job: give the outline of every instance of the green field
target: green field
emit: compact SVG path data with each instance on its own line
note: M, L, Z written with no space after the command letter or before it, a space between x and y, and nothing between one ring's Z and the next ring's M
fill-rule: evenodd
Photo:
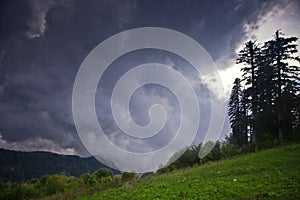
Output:
M300 199L300 144L276 148L254 153L228 160L208 164L184 170L180 170L166 174L130 181L116 188L108 189L88 195L78 197L75 199L156 199Z

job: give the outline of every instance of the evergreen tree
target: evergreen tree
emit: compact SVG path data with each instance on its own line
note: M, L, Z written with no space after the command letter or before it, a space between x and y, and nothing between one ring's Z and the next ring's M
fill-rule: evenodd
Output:
M239 56L237 60L237 64L242 63L246 64L244 65L246 66L241 69L243 73L243 80L244 80L247 87L245 90L245 102L243 102L249 105L250 105L251 115L250 125L251 135L251 141L255 142L257 137L256 134L256 122L257 104L256 99L257 101L257 73L259 65L260 51L260 47L255 43L257 42L250 41L246 43L245 42L244 48L239 52Z
M248 140L247 135L247 110L246 105L244 102L244 94L241 88L241 80L237 78L236 78L233 86L229 101L229 109L228 113L230 118L230 122L232 130L232 133L230 137L230 143L236 144L242 146L242 145L247 143Z
M257 141L260 142L260 141L273 140L276 134L276 111L275 107L276 95L276 84L274 80L275 74L274 67L272 63L272 59L268 56L269 54L268 49L262 46L258 60L257 58L258 64L256 84L257 89L256 90L256 129Z
M274 70L274 76L273 80L275 84L276 88L275 101L276 114L277 118L277 137L281 143L283 142L284 132L292 131L293 124L299 117L299 111L297 107L299 96L299 86L300 80L299 75L300 71L299 66L295 65L291 65L290 63L295 62L299 62L300 58L293 55L298 52L296 43L297 39L296 37L283 37L283 34L277 30L273 39L265 43L264 47L266 50L266 55L264 55L270 59L270 64Z

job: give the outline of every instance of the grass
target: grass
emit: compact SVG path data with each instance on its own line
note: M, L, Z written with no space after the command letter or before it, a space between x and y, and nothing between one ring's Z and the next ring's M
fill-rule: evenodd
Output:
M81 200L100 199L163 199L253 199L300 199L300 144L296 144L267 150L228 160L208 164L157 176L129 181L118 187L96 192L92 194L76 197L75 199Z

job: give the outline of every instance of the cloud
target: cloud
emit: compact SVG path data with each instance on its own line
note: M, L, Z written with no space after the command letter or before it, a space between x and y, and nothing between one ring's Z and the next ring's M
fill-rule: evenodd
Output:
M53 6L62 5L63 5L65 1L63 0L46 0L42 1L36 0L30 0L29 3L31 11L32 17L26 21L29 28L25 33L26 36L31 39L36 38L37 38L43 35L47 27L47 23L46 19L48 12Z
M147 128L147 132L157 130L157 126L163 128L154 136L147 139L137 139L128 136L114 123L116 119L113 119L110 112L108 113L101 113L100 118L100 123L103 127L107 127L106 123L110 123L109 128L105 129L108 137L116 145L126 150L136 152L147 152L156 150L167 144L176 132L180 121L180 111L177 103L174 103L174 96L165 89L157 88L157 86L149 86L140 88L136 91L131 98L129 110L124 110L123 104L127 103L118 101L114 106L118 106L118 113L115 114L122 120L122 128L127 130L132 134L132 121L142 127L152 124ZM166 123L161 127L160 124L154 124L150 122L149 113L149 108L155 104L161 104L167 113ZM155 123L162 117L160 113L154 112L152 116ZM109 120L107 116L111 116ZM163 118L161 122L164 122ZM109 103L110 99L108 99Z
M281 4L276 5L268 12L261 16L255 25L256 28L247 30L248 38L255 39L259 41L259 42L263 42L272 38L275 33L275 31L280 29L287 37L292 36L300 37L300 26L299 28L300 12L299 4L295 1L282 1Z
M4 140L0 132L0 147L6 149L21 151L46 151L60 154L69 155L76 155L79 153L73 148L63 148L53 141L51 140L40 138L36 138L28 139L24 141L20 142L10 142L5 139Z
M3 60L6 53L4 50L2 50L0 56L0 65L2 61Z

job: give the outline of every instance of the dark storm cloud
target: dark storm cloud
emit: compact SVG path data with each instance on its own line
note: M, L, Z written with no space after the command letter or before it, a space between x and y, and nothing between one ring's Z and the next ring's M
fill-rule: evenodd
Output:
M8 40L6 39L14 37L18 37L20 36L20 32L26 30L27 27L25 19L29 18L32 15L29 11L29 6L28 2L24 1L19 1L14 0L10 1L1 1L0 4L0 22L1 30L0 28L1 39L3 43L3 40Z
M1 139L8 143L17 142L21 143L36 138L41 138L53 141L64 148L74 147L79 154L86 154L75 131L71 110L71 98L73 82L77 70L86 54L98 43L111 34L116 33L129 19L130 4L120 3L109 1L98 3L94 1L76 1L72 2L54 1L12 1L2 2L1 31L0 46L2 51L0 67L1 73L0 114L1 120L0 127Z
M32 0L24 1L9 0L0 2L0 128L1 140L10 143L31 144L27 141L42 141L35 138L45 139L53 142L48 142L49 149L53 150L50 146L56 144L64 149L73 147L77 153L83 155L87 154L76 133L72 117L71 106L72 89L77 70L85 57L95 46L108 37L121 31L136 27L151 26L158 26L178 30L194 38L201 43L215 60L219 59L226 51L233 53L232 51L245 35L244 27L245 23L253 23L277 1L179 1L124 1L112 0L98 1L94 0L84 1L70 1L54 0L40 1Z

